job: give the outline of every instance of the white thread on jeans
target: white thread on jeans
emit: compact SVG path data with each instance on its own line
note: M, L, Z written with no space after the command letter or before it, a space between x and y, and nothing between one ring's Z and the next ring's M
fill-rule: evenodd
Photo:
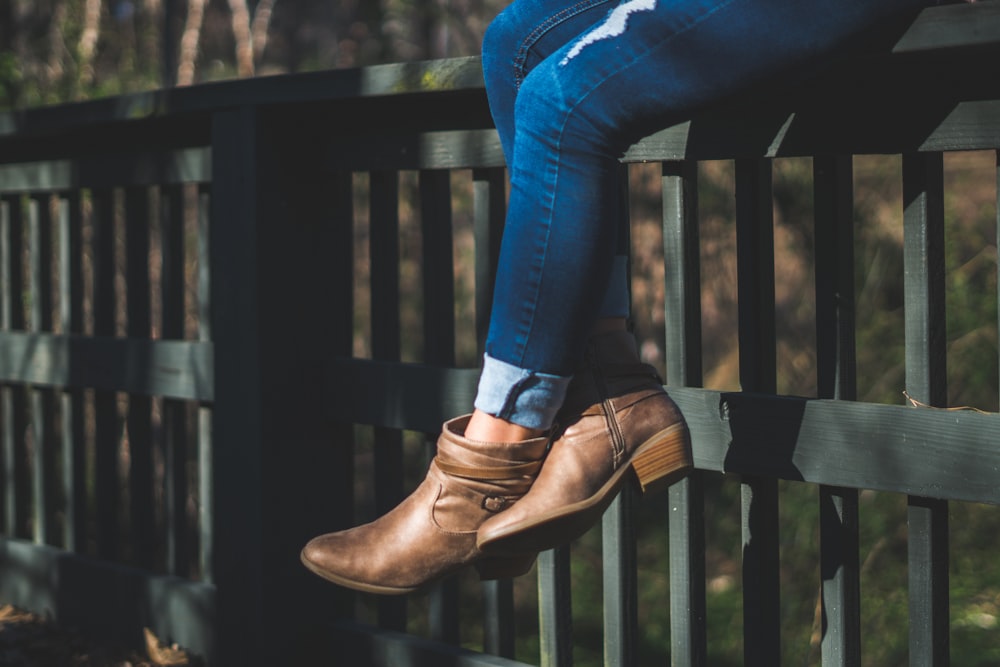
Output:
M625 32L629 17L636 12L653 10L656 5L656 0L629 0L615 8L608 16L604 22L583 36L578 41L560 63L561 67L566 65L570 60L578 55L585 47L598 41L618 36Z

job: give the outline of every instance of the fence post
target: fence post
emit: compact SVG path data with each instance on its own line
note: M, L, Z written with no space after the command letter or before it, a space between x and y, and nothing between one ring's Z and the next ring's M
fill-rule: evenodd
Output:
M338 351L336 306L343 292L334 290L333 234L336 226L329 194L334 178L323 168L320 144L307 121L251 107L219 112L213 122L213 189L211 242L213 323L216 368L213 431L214 534L213 577L217 587L218 663L245 665L300 664L332 655L317 642L324 611L335 617L337 589L308 573L299 561L299 552L309 537L346 522L338 513L350 513L349 447L338 446L324 408L326 360Z

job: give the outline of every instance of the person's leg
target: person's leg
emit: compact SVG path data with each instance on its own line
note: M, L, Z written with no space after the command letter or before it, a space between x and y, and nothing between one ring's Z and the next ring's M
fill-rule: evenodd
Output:
M512 3L492 21L484 37L482 58L485 84L491 111L507 161L511 163L514 159L515 103L520 85L531 69L606 15L620 0L525 0ZM555 410L549 408L547 416L524 416L526 407L499 417L490 412L500 412L498 401L479 401L487 410L476 409L466 430L470 437L485 439L509 439L537 434L546 428ZM623 328L628 315L627 250L618 242L611 275L603 289L598 308L598 316L605 319L602 328ZM536 387L534 402L558 408L568 379L559 378ZM614 218L620 226L626 224L623 199L619 199L614 206ZM505 376L496 385L506 387L512 380ZM487 371L487 387L494 385L490 381L492 371ZM531 424L531 429L511 420Z
M615 174L621 154L637 139L689 116L695 109L750 86L794 71L798 74L831 55L857 33L881 19L931 3L914 0L625 0L589 31L536 65L524 78L516 96L511 195L487 349L486 384L491 361L561 376L571 376L587 342L585 334L596 319L594 297L610 274ZM671 412L668 403L637 416L637 405L651 399L664 403L649 384L641 385L639 372L631 372L619 381L602 367L620 367L639 360L614 337L596 346L611 362L592 364L593 378L574 379L580 397L591 397L559 414L573 421L570 429L558 435L533 489L508 512L487 521L480 530L479 547L498 551L548 548L575 536L596 518L622 482L623 468L632 467L642 479L668 475L684 465L684 435L673 424L660 429L659 416Z
M543 422L529 422L529 427L478 410L470 417L460 417L445 424L437 445L437 454L423 483L396 508L373 522L347 530L322 535L310 541L302 551L301 560L311 571L339 585L373 593L398 594L415 590L459 568L474 564L483 578L518 575L531 566L535 553L499 558L487 558L476 548L477 530L485 519L508 508L527 491L539 471L549 439L536 436L549 426ZM507 53L523 73L589 25L607 13L608 0L587 0L568 3L563 0L533 1L522 6L531 11L518 13L517 24L509 23L502 39L497 29L491 38L492 54ZM502 136L513 137L513 116L503 120L504 101L496 101L497 119ZM525 391L521 397L545 403L553 400L546 392ZM511 86L509 105L512 113L516 86ZM494 70L493 83L498 82L499 70Z

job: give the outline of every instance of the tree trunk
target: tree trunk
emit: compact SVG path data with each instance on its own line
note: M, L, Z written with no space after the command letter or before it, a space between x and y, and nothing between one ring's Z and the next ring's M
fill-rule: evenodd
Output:
M246 0L228 0L231 11L233 32L236 43L236 56L238 76L242 78L254 76L253 44L251 37L249 8Z
M67 8L65 0L60 0L56 5L52 13L48 38L50 51L48 64L45 78L48 86L57 84L65 73L64 60L67 50L64 38L63 28L66 20Z
M78 49L79 57L79 67L78 88L80 89L92 83L95 75L93 67L93 62L100 30L101 0L86 0L84 10L84 22Z
M194 81L195 67L204 15L205 0L189 0L186 22L181 41L177 79L177 86L191 85Z
M252 50L256 65L260 63L267 44L269 25L275 0L261 0L255 9L251 26L252 44Z

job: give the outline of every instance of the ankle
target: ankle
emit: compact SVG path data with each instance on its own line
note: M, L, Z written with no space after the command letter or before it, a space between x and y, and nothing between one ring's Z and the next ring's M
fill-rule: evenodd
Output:
M544 433L544 429L531 429L493 416L479 410L475 410L472 415L465 430L464 437L469 440L484 442L518 442L540 436Z

